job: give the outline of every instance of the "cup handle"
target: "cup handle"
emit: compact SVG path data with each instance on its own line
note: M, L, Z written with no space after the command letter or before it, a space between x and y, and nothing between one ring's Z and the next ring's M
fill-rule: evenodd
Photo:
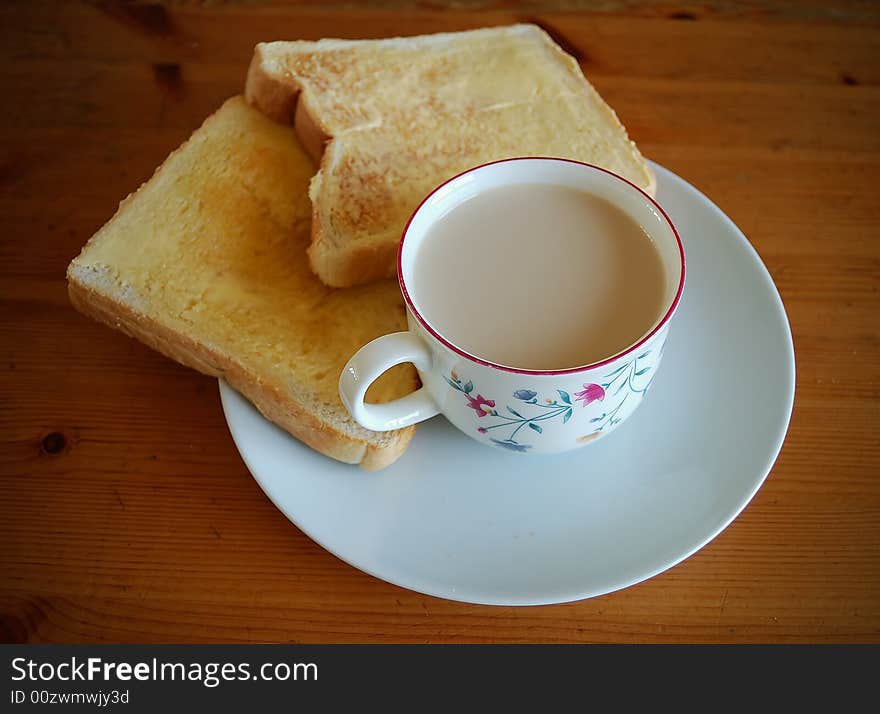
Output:
M378 337L363 347L351 358L342 371L339 382L339 393L344 406L361 426L374 431L387 431L402 428L427 419L439 413L439 409L424 386L418 390L394 401L381 404L368 404L364 402L364 396L370 384L389 368L405 362L412 362L422 374L432 371L433 357L424 341L411 332L398 332Z

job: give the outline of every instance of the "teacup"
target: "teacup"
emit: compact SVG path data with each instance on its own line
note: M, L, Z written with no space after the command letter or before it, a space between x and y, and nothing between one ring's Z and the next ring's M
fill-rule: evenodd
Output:
M668 216L656 201L624 178L599 167L561 158L516 158L481 165L452 178L430 193L416 210L404 230L398 253L398 276L407 311L408 331L382 336L360 349L345 366L339 381L340 398L355 420L369 430L384 431L405 427L442 413L457 428L480 443L518 453L556 453L576 448L611 432L628 418L642 402L657 373L670 323L681 298L686 273L683 245ZM413 278L417 250L436 221L460 204L491 190L520 184L543 184L573 188L606 200L638 223L654 243L663 266L663 296L658 318L634 343L593 363L573 368L541 370L509 367L470 353L443 335L443 325L432 324L425 316ZM385 404L366 404L363 399L369 385L391 366L406 362L414 363L423 386L412 394ZM492 265L480 266L491 275Z

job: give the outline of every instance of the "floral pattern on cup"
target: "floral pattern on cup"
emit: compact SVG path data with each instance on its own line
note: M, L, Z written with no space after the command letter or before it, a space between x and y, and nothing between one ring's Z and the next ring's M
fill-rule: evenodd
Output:
M618 414L631 395L644 395L651 385L655 374L652 370L652 366L640 367L639 362L650 355L650 349L643 352L630 361L606 375L605 380L599 387L616 397L622 393L622 397L615 407L591 419L590 423L595 425L595 432L601 432L614 426L623 419Z
M574 394L557 387L555 397L540 399L538 391L526 388L518 389L512 393L514 407L508 403L500 412L496 405L498 400L488 398L477 392L474 397L475 384L469 379L464 382L454 370L444 378L451 388L463 394L468 408L473 409L480 422L476 430L498 447L517 452L527 452L533 444L523 442L520 433L526 427L532 437L540 436L546 427L565 424L573 417L578 407L584 408L596 402L603 403L610 394L612 399L622 394L615 406L590 419L590 433L577 437L579 443L595 438L621 421L619 414L630 395L644 395L653 380L652 366L640 367L639 362L651 354L650 348L606 375L601 383L584 382L581 390L574 390Z

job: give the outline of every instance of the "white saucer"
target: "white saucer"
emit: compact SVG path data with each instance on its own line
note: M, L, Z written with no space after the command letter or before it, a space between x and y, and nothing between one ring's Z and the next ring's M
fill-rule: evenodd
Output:
M682 234L688 262L687 284L651 394L633 417L612 434L577 451L552 457L500 453L464 437L439 416L421 426L408 451L391 467L373 475L316 454L261 417L251 405L223 382L219 388L231 434L249 470L275 505L307 535L346 562L381 579L426 594L473 603L515 605L559 603L603 594L648 579L688 557L721 532L750 501L772 466L785 436L793 403L795 376L793 345L785 310L768 272L743 234L714 204L678 176L657 166L658 198Z

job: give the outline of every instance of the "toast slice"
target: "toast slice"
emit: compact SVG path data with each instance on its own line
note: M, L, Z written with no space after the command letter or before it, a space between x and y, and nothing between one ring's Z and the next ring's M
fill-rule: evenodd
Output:
M365 430L350 418L338 396L338 378L345 363L356 350L375 337L405 328L405 313L397 284L391 280L346 290L329 289L310 272L306 256L311 211L307 191L314 168L291 128L274 123L239 97L231 98L158 168L152 178L121 204L115 216L90 240L68 269L69 298L80 311L122 331L183 364L228 381L270 419L322 454L372 470L388 465L405 451L415 428L383 433ZM379 402L402 396L419 386L413 366L401 364L378 379L368 397Z
M258 43L247 75L246 96L249 102L280 123L293 124L303 144L320 168L309 189L313 209L309 258L314 272L329 286L349 286L395 275L395 252L405 223L424 196L440 183L459 172L488 161L519 156L558 156L597 164L623 176L650 193L655 191L655 177L615 114L584 77L576 62L534 24L383 40L332 40Z

